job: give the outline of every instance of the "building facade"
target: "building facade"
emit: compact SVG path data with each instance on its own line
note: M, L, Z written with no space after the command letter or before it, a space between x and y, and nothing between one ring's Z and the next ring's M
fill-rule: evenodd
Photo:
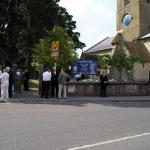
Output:
M145 81L150 80L150 15L150 0L117 0L117 31L121 31L125 44L124 49L126 49L127 53L130 55L138 56L142 58L143 59L143 63L137 63L134 65L133 74L133 80L138 81Z
M144 34L150 33L150 15L149 17L150 11L150 0L117 0L117 31L123 30L124 39L128 41L131 41L136 40L140 37L146 35Z
M124 49L128 56L138 56L142 58L142 63L136 63L134 66L133 70L130 74L126 73L122 77L125 81L129 80L138 81L150 81L150 0L117 0L117 15L116 13L117 21L117 33L114 37L110 38L106 38L90 48L83 53L83 55L89 57L92 55L113 55L117 49ZM115 69L112 71L111 78L112 78L116 80L118 79L116 70Z

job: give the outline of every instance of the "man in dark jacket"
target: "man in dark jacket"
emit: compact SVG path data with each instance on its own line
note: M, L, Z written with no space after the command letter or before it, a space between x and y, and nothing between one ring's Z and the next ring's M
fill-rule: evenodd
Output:
M28 91L29 89L29 71L26 69L23 75L23 79L24 79L23 83L23 87L24 91Z
M108 79L107 75L105 71L103 71L103 72L100 76L100 88L101 92L100 90L100 96L105 97L106 97L106 90Z
M54 96L58 97L58 79L59 73L57 69L55 68L57 67L53 67L53 69L51 73L52 77L51 75L51 96L54 97Z
M8 88L9 98L12 98L12 89L14 80L13 76L13 72L10 67L6 67L6 69L9 75L9 87Z

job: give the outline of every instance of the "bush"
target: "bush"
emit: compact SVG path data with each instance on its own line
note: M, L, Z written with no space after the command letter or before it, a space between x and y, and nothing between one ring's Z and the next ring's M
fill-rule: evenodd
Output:
M38 80L30 79L29 82L29 87L32 88L39 88L39 81Z

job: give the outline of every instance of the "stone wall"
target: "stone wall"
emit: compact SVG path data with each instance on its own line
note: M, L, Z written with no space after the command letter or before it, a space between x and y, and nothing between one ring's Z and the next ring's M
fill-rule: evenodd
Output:
M150 64L150 62L145 62L143 63L135 63L133 73L133 80L136 81L148 81L149 79Z
M124 83L108 83L107 90L107 96L150 96L150 83L146 82L139 82L129 83L122 82ZM100 96L100 83L88 83L76 82L74 83L68 83L67 87L68 89L68 95L71 96Z

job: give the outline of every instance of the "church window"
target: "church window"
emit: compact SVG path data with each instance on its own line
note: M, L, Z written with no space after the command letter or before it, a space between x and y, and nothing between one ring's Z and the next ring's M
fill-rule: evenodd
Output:
M132 17L130 14L125 14L122 19L122 23L126 26L129 26L133 18Z
M128 5L130 2L130 0L124 0L124 5Z

